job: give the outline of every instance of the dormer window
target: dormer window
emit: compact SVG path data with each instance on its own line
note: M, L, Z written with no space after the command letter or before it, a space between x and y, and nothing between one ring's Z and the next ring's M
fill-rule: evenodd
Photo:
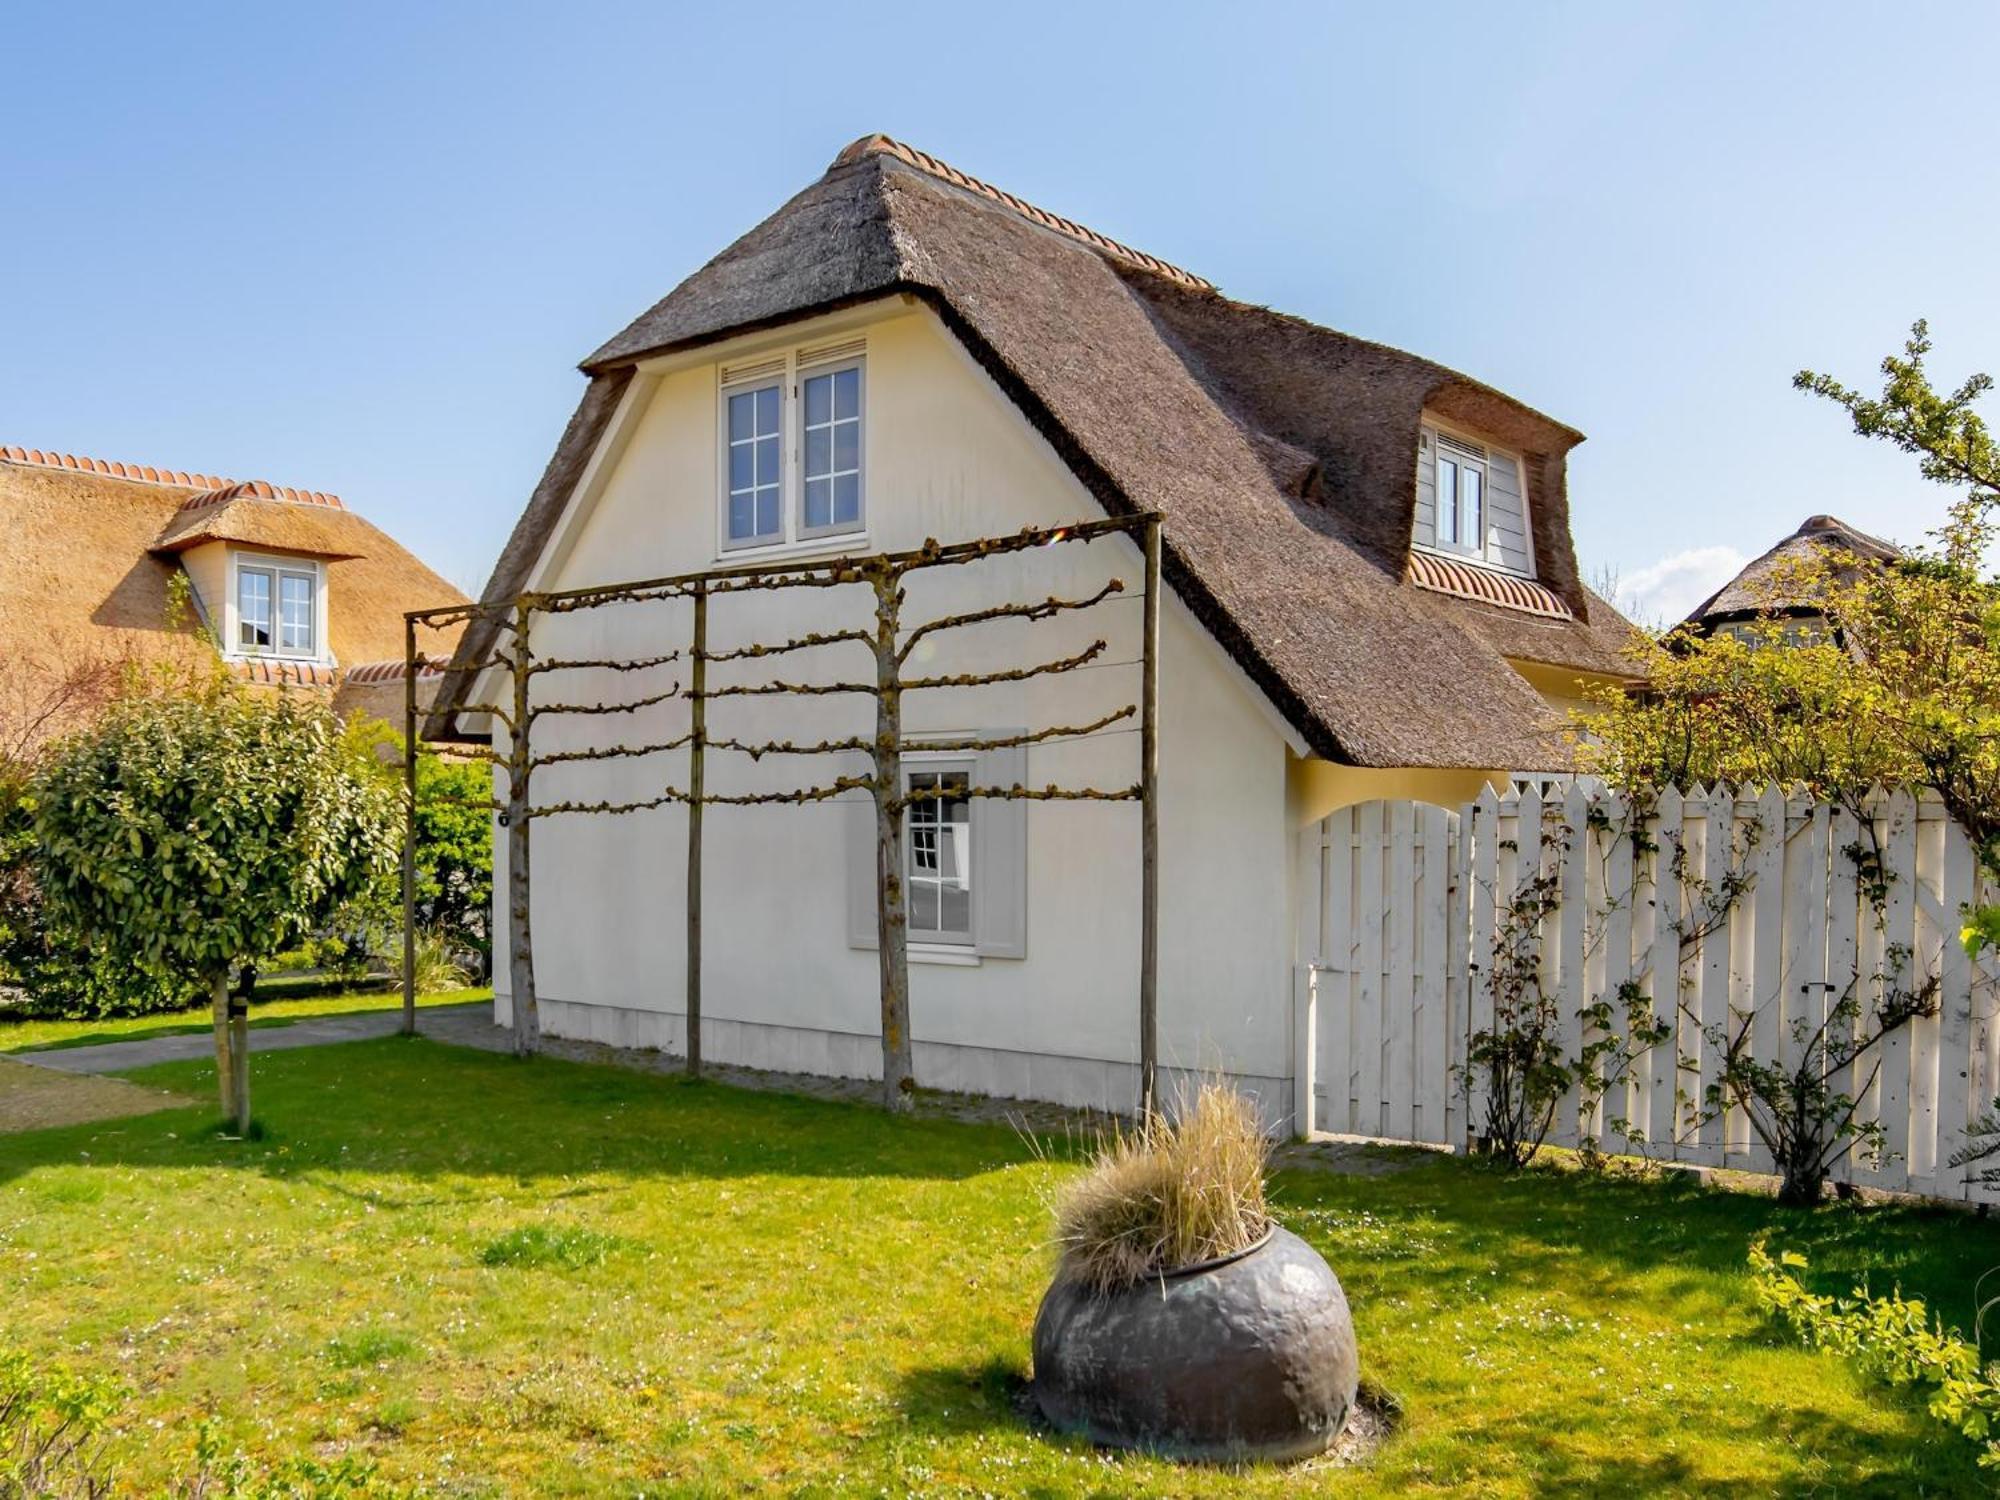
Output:
M1436 543L1442 547L1483 554L1486 544L1486 522L1484 500L1487 458L1484 451L1441 435L1436 460Z
M1421 548L1457 556L1497 569L1528 577L1535 576L1523 472L1518 456L1463 434L1426 422L1419 431L1417 511L1412 540Z
M321 579L317 562L239 554L234 563L235 647L243 655L270 655L298 659L319 659Z

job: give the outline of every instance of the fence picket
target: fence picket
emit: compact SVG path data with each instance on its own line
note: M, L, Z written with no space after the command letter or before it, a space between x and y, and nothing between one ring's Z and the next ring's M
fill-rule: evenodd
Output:
M1620 992L1631 976L1633 900L1630 841L1623 836L1623 808L1620 799L1601 791L1591 800L1591 867L1595 892L1592 908L1600 914L1596 945L1586 968L1585 988L1593 1000L1602 997L1610 1006L1610 1037L1624 1038L1628 1027ZM1606 1143L1610 1118L1628 1115L1622 1079L1606 1085L1603 1064L1593 1070L1595 1107L1582 1125L1595 1139ZM1606 1034L1587 1029L1587 1041ZM1615 1150L1623 1140L1610 1140L1607 1144Z
M1446 952L1447 913L1453 904L1448 888L1451 872L1450 812L1432 804L1417 807L1418 862L1421 882L1417 902L1417 956L1411 1037L1414 1111L1413 1139L1438 1144L1451 1143L1446 1119L1449 1049L1442 1041L1449 1026L1449 969Z
M1846 808L1822 809L1816 815L1816 825L1823 817L1827 826L1824 860L1828 911L1825 978L1819 989L1817 1010L1811 1013L1814 1026L1826 1026L1828 1047L1844 1046L1850 1026L1828 1020L1830 1013L1851 999L1865 1008L1869 1002L1865 947L1877 934L1872 903L1863 895L1856 853L1865 846L1860 818ZM1829 1078L1829 1085L1859 1100L1867 1075L1865 1061L1851 1068L1845 1078ZM1835 1168L1836 1181L1853 1181L1861 1165L1851 1152Z
M1367 802L1356 807L1356 897L1357 919L1356 978L1352 1013L1353 1131L1368 1135L1384 1135L1382 1076L1382 1035L1384 978L1384 927L1388 888L1385 854L1383 802Z
M1565 791L1559 840L1554 847L1560 862L1559 904L1555 916L1559 924L1559 954L1556 972L1558 1044L1565 1059L1580 1055L1583 1033L1579 1013L1588 1002L1585 962L1592 910L1589 894L1592 842L1586 790L1573 781ZM1556 1109L1555 1138L1565 1145L1580 1145L1583 1122L1578 1089L1572 1086Z
M1387 917L1386 983L1382 1024L1384 1123L1379 1133L1417 1140L1414 1106L1415 1088L1414 1041L1416 913L1422 894L1416 871L1416 804L1401 801L1388 804L1386 826L1389 889L1394 895Z
M1676 854L1682 838L1685 800L1677 789L1669 787L1660 795L1653 823L1653 850L1649 857L1654 873L1655 912L1652 981L1654 1022L1665 1031L1665 1059L1655 1058L1649 1124L1652 1145L1667 1159L1681 1160L1684 1113L1681 1106L1684 1073L1680 1041L1683 978L1681 960L1680 925L1683 919L1684 897Z
M1468 1039L1490 1031L1493 1025L1493 1007L1490 983L1500 890L1502 825L1500 801L1489 786L1467 810L1471 856L1467 892L1471 908L1467 959ZM1469 1141L1486 1135L1486 1115L1491 1100L1482 1070L1468 1066L1466 1131ZM1512 860L1506 862L1507 877L1512 878Z
M1937 1130L1935 1191L1942 1197L1966 1197L1967 1168L1950 1164L1950 1157L1968 1143L1967 1127L1984 1102L1972 1092L1973 964L1949 926L1944 932L1939 977ZM1941 880L1944 911L1952 913L1976 900L1977 862L1968 837L1955 823L1943 822Z
M1456 1149L1470 1149L1468 1106L1471 1086L1466 1053L1472 1022L1471 987L1473 980L1468 961L1472 916L1477 900L1473 887L1473 846L1476 826L1475 806L1469 805L1456 814L1456 837L1451 843L1450 905L1446 921L1447 997L1446 1141Z
M1325 930L1329 939L1318 999L1318 1029L1321 1051L1321 1074L1325 1091L1320 1128L1335 1134L1354 1131L1351 1044L1357 940L1354 904L1354 808L1339 809L1327 817L1327 863L1324 883L1327 912Z
M1885 872L1889 874L1883 927L1883 1000L1889 1000L1896 991L1915 987L1921 980L1915 927L1916 809L1914 798L1906 791L1890 793L1885 805L1887 836L1884 848ZM1911 1052L1912 1028L1906 1025L1891 1032L1876 1048L1881 1060L1876 1096L1877 1116L1883 1128L1883 1158L1874 1175L1880 1186L1903 1191L1909 1182Z
M1727 1035L1731 1022L1729 1011L1729 929L1718 915L1730 873L1734 793L1719 785L1706 797L1697 792L1690 802L1699 808L1699 841L1690 850L1689 864L1699 884L1691 905L1689 934L1698 941L1691 957L1693 982L1691 1052L1700 1068L1688 1081L1695 1092L1696 1121L1690 1158L1708 1165L1723 1165L1726 1117L1718 1118L1709 1108L1710 1090L1721 1088L1721 1048L1714 1043Z
M1745 997L1752 1020L1756 1056L1764 1059L1780 1056L1787 1014L1784 974L1786 889L1785 884L1788 823L1787 801L1781 789L1772 784L1750 806L1749 816L1754 819L1758 837L1750 858L1751 886L1745 898L1749 904L1746 938L1749 952L1748 982ZM1735 1144L1746 1170L1769 1172L1774 1164L1768 1149L1753 1134L1748 1111L1737 1111L1739 1134Z

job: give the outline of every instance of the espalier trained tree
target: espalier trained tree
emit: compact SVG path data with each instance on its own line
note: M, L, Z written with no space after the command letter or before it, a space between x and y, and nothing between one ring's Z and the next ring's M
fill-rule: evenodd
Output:
M218 1076L223 1109L241 1133L249 1124L247 1009L258 964L327 922L393 863L398 845L395 792L361 746L322 703L289 695L263 696L221 685L199 696L134 696L114 705L96 725L58 746L34 786L36 836L44 898L105 949L142 969L185 976L206 986L213 998ZM230 974L241 974L239 993L231 1002Z

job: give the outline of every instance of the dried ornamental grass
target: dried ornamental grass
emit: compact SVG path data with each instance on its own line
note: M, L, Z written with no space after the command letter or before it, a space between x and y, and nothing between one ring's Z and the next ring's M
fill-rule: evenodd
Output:
M1190 1105L1184 1097L1173 1119L1157 1113L1130 1131L1114 1128L1100 1140L1091 1169L1060 1191L1055 1204L1060 1275L1107 1295L1175 1270L1245 1250L1264 1236L1272 1224L1263 1188L1267 1143L1253 1102L1232 1087L1213 1081L1202 1084Z

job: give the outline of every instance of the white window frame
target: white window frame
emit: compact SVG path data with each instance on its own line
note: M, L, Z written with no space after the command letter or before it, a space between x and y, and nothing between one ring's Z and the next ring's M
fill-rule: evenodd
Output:
M742 379L726 380L719 365L717 404L716 558L733 562L788 555L795 552L850 551L867 542L869 531L868 484L869 410L865 351L832 353L825 357L802 357L796 348L773 358ZM859 373L859 510L856 522L808 528L804 523L804 419L803 382L807 377L834 374L849 368ZM728 520L730 492L728 405L730 397L775 384L779 386L780 480L780 528L778 534L737 541L730 538ZM771 365L782 358L782 370L774 370Z
M967 917L964 931L919 930L912 924L908 928L910 946L974 953L978 928L977 911L978 893L973 884L973 827L970 817L963 826L958 850L959 884L967 893ZM963 774L968 788L977 784L977 760L960 752L905 752L900 761L901 790L908 795L914 775ZM934 884L940 887L940 919L944 877L919 874L916 850L918 825L911 815L920 804L911 802L905 806L904 831L906 919L914 914L914 888L920 884ZM968 813L973 804L968 798Z
M787 537L788 490L787 473L789 466L786 393L790 378L789 369L753 376L721 387L718 405L719 443L719 471L718 552L737 553L782 545ZM779 445L778 530L775 535L754 534L745 540L730 537L729 514L732 492L732 450L735 445L729 427L729 409L732 399L775 388L779 400L775 436Z
M796 537L801 540L815 540L826 537L865 534L867 527L867 381L862 359L857 356L803 365L795 371L798 488ZM809 379L830 378L850 369L857 376L856 421L858 430L855 473L858 495L856 520L849 523L830 522L817 528L806 523L806 484L807 408L802 389ZM828 503L830 518L834 502L830 490ZM838 426L838 419L830 419L829 427Z
M327 647L328 613L324 564L318 559L233 550L228 574L226 654L239 658L324 662L330 659ZM270 578L272 644L267 648L244 643L242 638L241 577L246 571L264 574ZM307 650L283 649L282 580L287 576L307 579L312 589L312 645Z
M1493 450L1437 428L1432 428L1433 510L1434 543L1439 549L1486 559L1491 528L1489 471ZM1474 540L1465 540L1466 520L1463 487L1455 484L1452 500L1453 536L1445 535L1445 493L1443 465L1451 462L1457 474L1476 473L1480 489L1479 536Z

